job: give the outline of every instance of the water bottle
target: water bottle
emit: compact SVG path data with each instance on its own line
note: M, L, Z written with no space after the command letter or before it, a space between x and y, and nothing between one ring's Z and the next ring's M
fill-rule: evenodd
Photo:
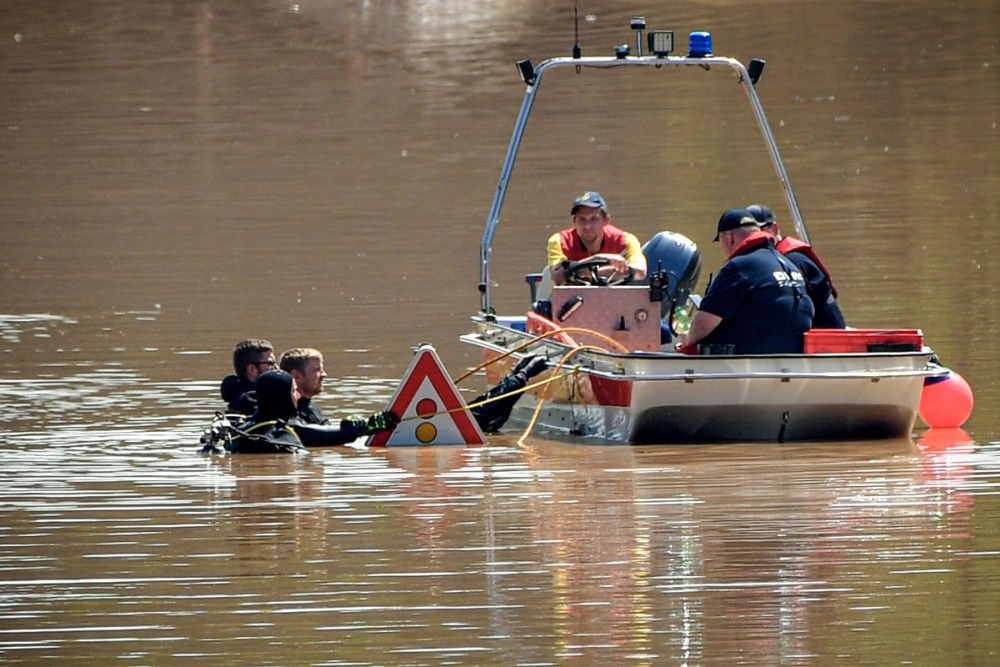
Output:
M690 327L691 319L687 311L682 306L676 305L673 314L673 329L678 334L683 334L688 332Z

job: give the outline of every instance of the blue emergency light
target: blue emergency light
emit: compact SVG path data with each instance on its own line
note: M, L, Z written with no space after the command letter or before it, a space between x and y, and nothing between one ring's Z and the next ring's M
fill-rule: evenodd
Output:
M710 32L698 31L690 32L689 39L689 57L703 57L712 55L712 41Z

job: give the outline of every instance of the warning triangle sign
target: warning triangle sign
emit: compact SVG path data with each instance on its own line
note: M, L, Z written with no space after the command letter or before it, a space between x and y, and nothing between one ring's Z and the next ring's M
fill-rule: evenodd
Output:
M394 430L377 433L369 437L367 445L371 447L470 444L485 444L486 440L482 431L465 407L465 403L432 346L426 344L419 347L400 384L390 401L388 409L396 413L402 421Z

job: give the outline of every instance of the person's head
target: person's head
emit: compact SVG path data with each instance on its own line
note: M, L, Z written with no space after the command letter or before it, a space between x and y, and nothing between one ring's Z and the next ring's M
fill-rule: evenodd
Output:
M257 409L254 417L259 420L290 419L296 412L296 407L299 396L291 375L281 369L274 369L261 373L258 377L256 383Z
M246 339L237 343L233 350L233 365L235 373L239 378L255 382L260 374L276 366L273 348L270 342L264 339Z
M760 231L756 220L750 212L741 208L733 208L724 212L718 221L716 237L712 240L719 242L723 252L728 258L739 244L748 237Z
M606 202L598 192L588 191L575 198L571 207L571 214L573 225L581 239L588 245L593 244L603 238L604 226L610 221Z
M327 377L324 369L322 353L312 348L294 348L284 352L281 356L279 363L281 369L291 374L302 397L312 398L322 392L322 381Z
M759 228L776 239L780 239L780 230L773 211L770 207L759 204L752 204L746 209L755 219Z

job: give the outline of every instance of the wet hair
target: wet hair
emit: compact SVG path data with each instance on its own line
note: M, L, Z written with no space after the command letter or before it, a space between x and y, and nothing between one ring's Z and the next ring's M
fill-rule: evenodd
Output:
M280 369L290 373L294 370L304 372L306 366L311 359L321 359L322 355L318 350L311 348L292 348L282 353L279 362Z
M276 419L287 420L295 414L296 410L291 394L293 383L292 377L285 371L274 369L262 373L258 378L256 384L257 406L255 417L257 421Z
M246 379L246 367L252 363L256 363L262 354L273 352L273 347L271 343L264 339L247 339L239 341L234 347L233 352L233 364L234 370L237 376L242 379Z

